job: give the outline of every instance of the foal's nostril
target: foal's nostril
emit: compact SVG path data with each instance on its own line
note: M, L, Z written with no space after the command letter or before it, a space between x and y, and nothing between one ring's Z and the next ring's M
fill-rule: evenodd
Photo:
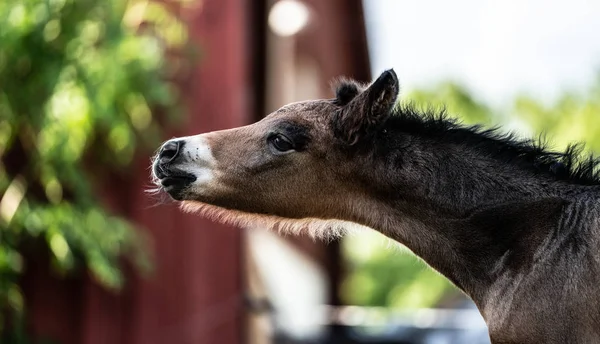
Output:
M181 141L167 141L161 148L159 155L159 164L166 164L173 161L179 153L182 146Z

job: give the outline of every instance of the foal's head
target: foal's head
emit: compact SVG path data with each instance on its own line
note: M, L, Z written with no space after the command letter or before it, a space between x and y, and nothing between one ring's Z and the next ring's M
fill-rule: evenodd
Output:
M313 235L327 235L333 222L328 220L357 221L357 208L361 207L361 201L370 198L366 190L371 181L368 175L373 163L370 158L374 139L383 132L382 126L395 104L399 89L397 78L393 70L385 72L369 86L363 86L351 81L343 81L337 86L336 99L304 101L286 105L258 122L244 127L173 139L164 143L153 164L153 172L157 185L189 209L199 211L222 220L242 224L259 221L264 225L295 231L310 228Z

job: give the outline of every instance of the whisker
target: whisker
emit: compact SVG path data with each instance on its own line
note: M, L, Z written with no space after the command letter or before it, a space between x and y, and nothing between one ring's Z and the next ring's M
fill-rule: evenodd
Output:
M155 202L152 204L145 207L145 209L149 209L174 202L166 193L162 192L159 192L162 190L157 190L159 191L153 194L152 193L152 198Z

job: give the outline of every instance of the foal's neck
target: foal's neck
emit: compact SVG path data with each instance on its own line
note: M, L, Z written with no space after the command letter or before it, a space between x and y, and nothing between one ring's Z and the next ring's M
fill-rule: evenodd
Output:
M479 304L484 299L486 291L500 273L510 270L528 269L534 262L534 254L557 221L566 198L577 187L504 164L488 156L478 157L472 152L446 151L444 156L436 156L442 153L428 153L427 157L439 163L429 165L426 171L414 175L419 181L412 183L403 179L394 181L393 194L388 193L383 197L377 196L380 209L387 209L387 214L375 218L365 215L365 223L405 245L466 292ZM414 188L405 190L410 184Z

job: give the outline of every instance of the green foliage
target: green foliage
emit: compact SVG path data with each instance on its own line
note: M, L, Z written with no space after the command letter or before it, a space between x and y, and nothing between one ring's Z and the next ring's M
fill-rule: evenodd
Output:
M406 97L419 108L424 109L432 108L434 110L444 109L451 115L458 118L465 123L470 124L490 124L494 118L497 120L497 114L493 113L490 107L477 100L463 87L457 83L449 82L443 82L431 89L427 90L418 90L414 91Z
M159 126L150 109L173 114L176 110L177 90L168 80L173 70L164 62L168 51L183 48L187 38L186 27L159 2L110 0L5 0L0 2L0 168L0 309L4 315L11 313L18 318L23 311L25 302L17 284L19 276L27 266L22 249L32 242L43 242L49 250L53 267L58 273L66 273L78 267L87 268L98 281L109 288L118 288L124 281L118 265L123 255L131 257L141 267L148 267L141 238L130 223L107 212L100 204L96 185L111 184L107 179L124 174L140 143L146 148L156 146L159 138ZM5 321L0 316L0 332Z
M429 267L407 249L375 232L359 234L345 238L343 242L343 254L351 265L351 270L341 287L342 298L349 304L369 306L386 306L398 308L418 308L433 305L449 292L456 290L445 279Z
M356 236L347 238L343 241L343 251L349 266L349 272L342 284L341 293L345 303L372 306L387 306L401 308L431 307L458 292L446 279L428 267L408 250L376 233L362 233ZM600 77L597 84L588 91L581 94L566 93L551 105L543 105L540 101L524 96L518 97L514 102L514 115L508 117L502 116L496 111L478 101L462 87L453 83L443 83L430 90L419 90L405 97L415 103L417 107L426 109L431 107L438 109L446 107L448 113L469 124L512 124L517 121L524 125L530 134L544 132L555 149L564 149L566 145L575 141L583 141L591 151L600 152Z
M578 142L585 142L589 153L593 152L600 153L600 74L596 84L587 91L580 94L566 93L549 105L545 105L529 97L524 96L518 97L514 104L514 117L524 121L532 128L533 132L544 133L556 149L564 149L569 143Z

